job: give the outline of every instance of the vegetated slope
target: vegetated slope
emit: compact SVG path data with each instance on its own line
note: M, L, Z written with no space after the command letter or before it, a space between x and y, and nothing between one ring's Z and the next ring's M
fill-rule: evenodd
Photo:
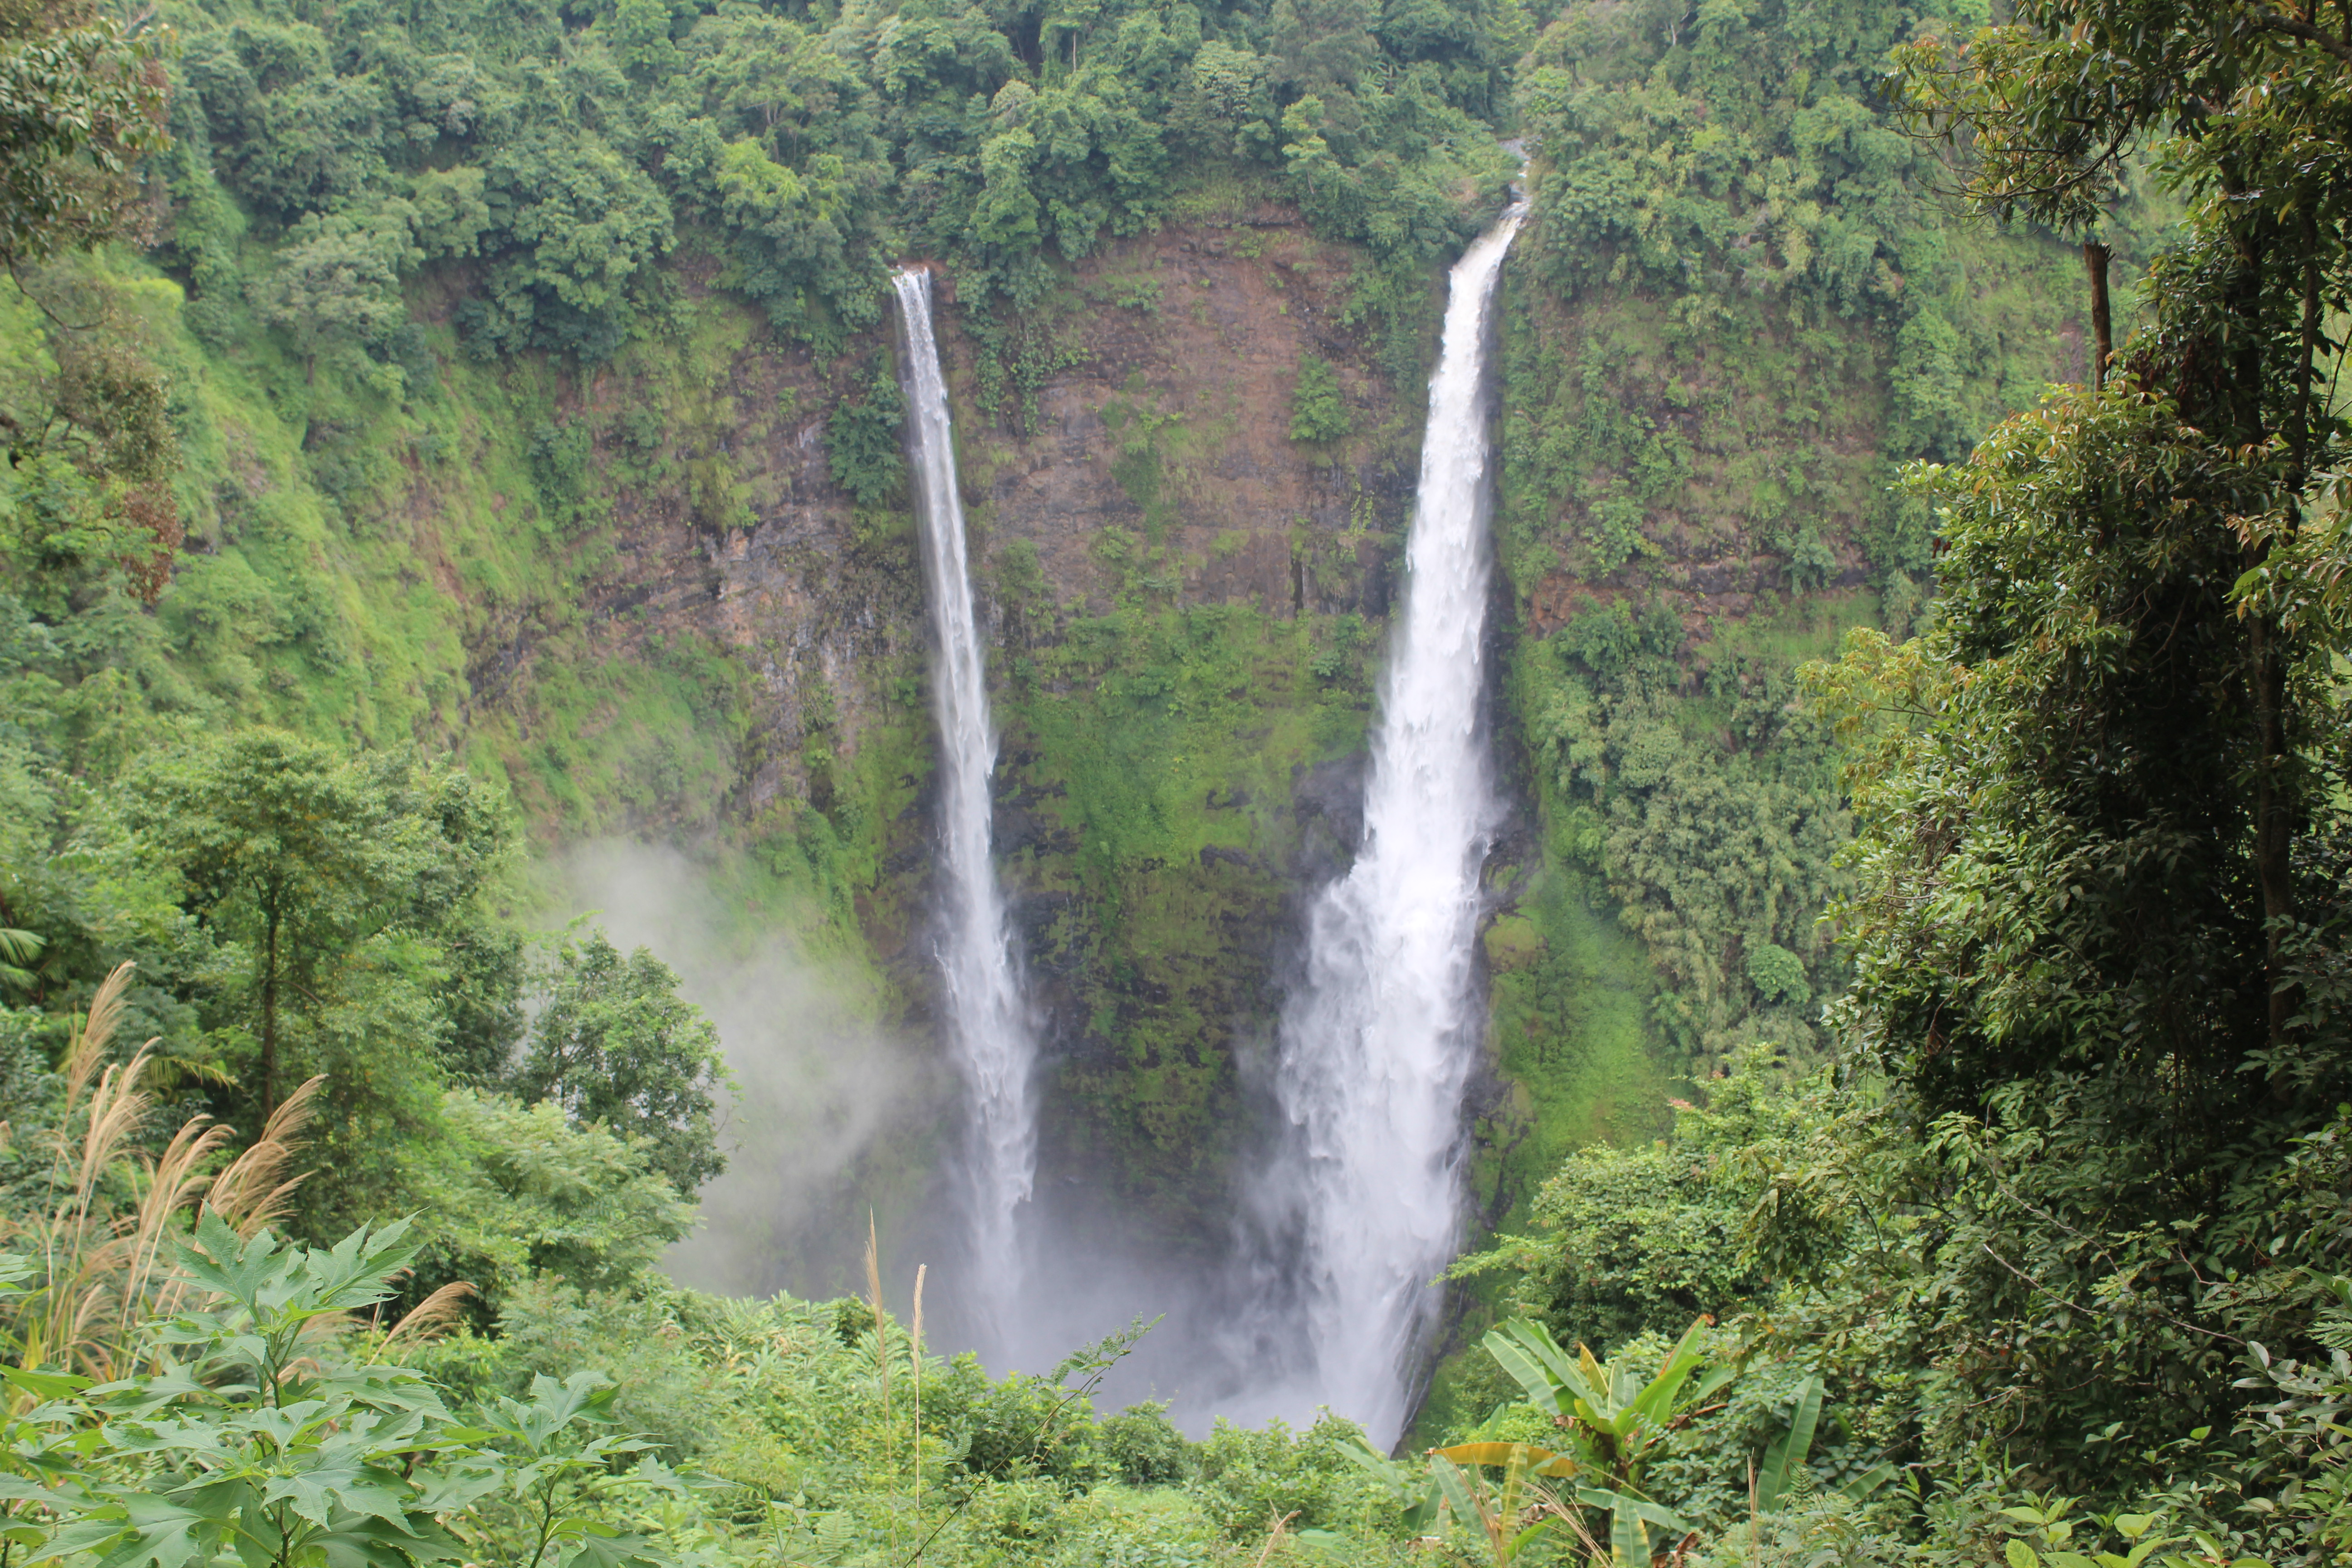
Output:
M1511 1209L1578 1140L1661 1132L1675 1076L1706 1077L1740 1046L1764 1040L1806 1056L1825 1043L1814 1016L1844 980L1822 910L1841 881L1832 858L1849 832L1826 739L1801 714L1792 677L1799 662L1834 652L1843 626L1876 622L1901 637L1930 613L1932 519L1894 487L1904 462L1957 458L1999 416L2087 372L2088 291L2080 257L2042 231L1967 221L1935 192L1949 176L1889 115L1880 82L1892 45L1981 19L1939 5L1567 6L1543 28L1519 68L1517 91L1534 162L1534 216L1514 259L1503 342L1504 457L1497 540L1516 616L1507 682L1523 784L1537 816L1503 876L1507 908L1489 933L1496 1057L1515 1090L1485 1122L1492 1216ZM2112 226L2118 295L2168 216L2135 195Z
M1969 56L1913 55L1908 87L1965 120L2078 127L2101 174L2132 134L2171 135L2172 174L2195 202L2170 252L2152 264L2147 321L2104 386L2055 390L1916 489L1946 506L1936 617L1907 644L1866 632L1809 679L1846 743L1853 810L1853 1043L1839 1073L1794 1081L1769 1050L1740 1050L1667 1141L1580 1151L1508 1237L1472 1266L1516 1275L1521 1322L1425 1416L1452 1456L1380 1457L1338 1419L1186 1445L1157 1413L1087 1406L1123 1335L1073 1356L1051 1379L926 1365L893 1304L904 1272L862 1302L715 1301L680 1292L652 1266L692 1222L710 1145L711 1035L658 961L588 942L556 965L550 1006L524 1029L516 930L497 907L509 825L494 791L392 746L353 754L249 720L275 712L331 731L397 736L430 658L387 670L383 699L364 655L403 608L397 574L352 572L362 535L319 502L319 463L220 374L238 430L174 409L209 366L176 339L178 299L152 276L71 258L121 230L149 62L72 5L0 13L0 60L85 24L0 148L0 250L40 296L8 295L0 342L0 1345L19 1400L9 1460L24 1485L7 1504L12 1540L100 1552L237 1541L267 1556L1423 1563L1613 1538L1693 1562L2306 1562L2352 1531L2334 1414L2345 1405L2348 582L2339 415L2322 306L2348 282L2342 45L2263 5L2026 7ZM1898 405L1913 290L1910 230L1871 240L1902 290L1868 310L1633 274L1528 302L1543 367L1655 341L1528 417L1607 504L1623 478L1660 473L1631 548L1559 480L1518 494L1521 723L1541 836L1522 833L1498 867L1497 1007L1555 1047L1517 1155L1611 1107L1591 1088L1591 1018L1627 1025L1638 1066L1647 963L1680 966L1657 1014L1696 1053L1803 1023L1797 997L1834 981L1783 921L1811 861L1725 860L1695 805L1816 800L1774 685L1790 648L1834 617L1764 617L1771 567L1743 582L1739 496L1727 476L1759 439L1790 470L1842 428L1851 464L1907 450ZM1094 735L1055 736L1056 714L1153 719L1152 740L1213 738L1201 714L1247 638L1161 495L1199 496L1171 437L1172 366L1090 386L1061 416L1141 429L1111 479L1141 542L1055 591L1068 617L1023 648L1037 759L1024 763L1043 816ZM250 580L180 600L169 581L184 515L165 493L185 447L228 454L252 506L220 554ZM1808 481L1772 555L1824 589L1855 569L1906 619L1894 549L1849 549L1876 490ZM854 359L813 437L827 477L884 497L890 448L887 385ZM1976 195L2084 223L2100 212L2044 138L1988 142ZM1361 364L1320 342L1294 383L1296 441L1331 444L1371 396ZM1148 848L1073 895L1108 900L1188 843L1232 850L1179 796L1108 819ZM1636 16L1640 87L1682 89L1692 26L1737 38L1734 6ZM1607 421L1674 371L1699 404L1687 470ZM1842 356L1893 366L1849 426L1788 395ZM464 1314L453 1292L387 1331L372 1309L462 1269L496 1335L420 1342ZM1177 610L1115 622L1117 668L1066 664L1087 594ZM354 1214L418 1213L350 1234L333 1256L238 1233L289 1200L313 1235ZM1941 342L2012 363L1984 291L1947 289ZM1523 1444L1567 1447L1578 1490L1511 1536L1528 1495ZM541 502L602 458L593 434L478 449L548 458ZM1683 113L1658 146L1714 155L1739 116ZM1550 214L1604 220L1592 253L1650 231L1553 186ZM1719 204L1746 227L1699 227L1701 263L1772 216L1771 202ZM1049 429L1055 354L1032 361L1019 428ZM680 1489L659 1464L614 1466L643 1440L722 1483ZM1009 539L997 553L1008 598L1045 602ZM1336 621L1307 668L1336 688L1348 674ZM269 1131L213 1184L239 1139L199 1106ZM278 408L300 408L309 371L263 377ZM309 1129L293 1071L331 1068ZM282 1508L235 1479L266 1472L303 1495ZM1600 1342L1579 1371L1541 1333ZM526 1031L534 1071L497 1070Z
M167 389L186 541L151 612L129 608L91 549L83 598L34 620L80 628L33 665L75 693L113 669L138 712L207 728L277 722L360 745L445 744L510 786L542 850L612 833L695 843L752 925L790 928L868 1012L919 1023L928 994L923 635L898 465L883 265L925 254L946 270L965 470L999 641L1007 847L1055 1046L1051 1172L1090 1176L1184 1246L1223 1212L1249 1054L1265 1042L1296 894L1339 866L1352 837L1353 775L1418 437L1417 387L1436 268L1499 202L1514 62L1541 26L1520 90L1537 144L1538 219L1513 266L1502 540L1520 622L1508 709L1538 819L1506 848L1513 905L1491 933L1501 1075L1486 1085L1505 1207L1570 1140L1644 1121L1689 1052L1721 1049L1762 1008L1791 1037L1825 974L1811 924L1839 825L1816 759L1790 746L1779 670L1879 589L1916 605L1923 534L1879 495L1893 460L1959 443L1990 406L1969 360L2037 375L2036 313L2058 310L2030 242L1944 237L1867 79L1910 13L1863 8L1832 20L1438 7L779 8L292 9L227 4L178 8L173 149L149 165L155 262L64 262L26 280L51 306L105 297L121 342ZM62 766L100 779L131 743L58 719ZM23 344L71 337L12 294ZM1848 594L1827 616L1778 603L1790 588ZM27 360L11 396L49 397L55 368ZM1768 628L1706 637L1706 614Z
M755 926L792 928L877 1012L918 1022L931 980L921 941L929 726L882 272L904 255L938 258L955 289L976 486L1002 446L1098 504L1062 518L1029 611L1040 658L1060 642L1054 605L1115 628L1129 590L1164 607L1173 547L1241 608L1268 573L1272 710L1319 710L1378 640L1350 622L1339 656L1287 636L1306 580L1326 618L1370 597L1384 447L1412 422L1390 388L1412 380L1429 270L1498 200L1507 161L1486 131L1515 44L1512 16L1119 7L1081 17L966 8L304 10L234 5L176 8L171 150L146 164L155 279L132 258L68 259L26 277L49 308L112 297L111 344L172 416L180 456L173 523L188 534L147 611L124 595L104 540L27 529L11 579L69 565L79 586L29 613L58 637L25 658L70 696L44 717L45 767L101 782L126 751L199 730L276 722L362 746L450 746L511 787L542 849L615 832L700 843ZM1204 441L1129 386L1135 365L1219 363L1223 340L1255 343L1259 377L1244 397L1186 409L1194 426L1249 431L1265 485L1208 536L1165 521L1174 497L1205 490ZM1035 422L1049 380L1097 375L1119 321L1182 323L1213 306L1226 321L1182 353L1153 338L1049 454ZM1101 250L1189 221L1201 255L1161 300L1139 275L1079 296ZM13 427L37 430L69 389L45 348L84 341L12 296L31 353L10 372ZM1136 969L1087 959L1065 1010L1103 1041ZM1240 321L1202 280L1243 277L1239 299L1296 290L1295 334ZM1294 381L1311 356L1322 395L1362 405L1352 445L1327 409L1293 442ZM136 738L93 746L72 714L103 689L127 702ZM1294 758L1321 763L1353 739L1323 721L1295 721ZM28 883L10 899L50 924L100 917ZM1291 158L1313 172L1314 242L1282 201ZM64 792L35 834L61 845L83 826ZM1124 565L1087 540L1108 518L1139 541ZM1038 788L1085 763L1045 739ZM1119 451L1095 443L1104 412L1124 421Z

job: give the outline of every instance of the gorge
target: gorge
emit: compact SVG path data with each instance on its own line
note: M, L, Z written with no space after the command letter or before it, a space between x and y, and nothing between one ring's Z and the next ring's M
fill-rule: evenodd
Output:
M10 1387L0 1519L7 1562L762 1568L1522 1568L2154 1564L2310 1568L2352 1539L2343 1437L2352 1170L2352 631L2336 303L2352 293L2344 40L2263 5L1956 0L173 0L122 10L68 0L0 10L0 1367Z

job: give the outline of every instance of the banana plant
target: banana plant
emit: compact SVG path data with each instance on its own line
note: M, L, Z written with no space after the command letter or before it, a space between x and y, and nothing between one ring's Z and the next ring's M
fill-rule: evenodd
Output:
M1475 1524L1486 1536L1496 1568L1507 1568L1528 1544L1546 1533L1561 1518L1555 1499L1541 1488L1528 1485L1531 1479L1570 1479L1577 1471L1574 1459L1532 1445L1487 1441L1431 1450L1429 1473L1433 1493L1465 1524ZM1480 1471L1490 1465L1504 1471L1499 1486L1487 1486Z
M1753 1479L1753 1501L1755 1511L1761 1515L1777 1511L1788 1496L1790 1476L1804 1465L1816 1434L1824 1402L1825 1387L1818 1374L1809 1375L1799 1386L1789 1429L1769 1446ZM1897 1471L1892 1464L1880 1463L1835 1489L1857 1502L1894 1479Z
M1521 1385L1531 1405L1554 1416L1569 1439L1569 1453L1559 1457L1577 1479L1575 1501L1610 1515L1609 1544L1612 1557L1628 1563L1647 1563L1652 1555L1650 1527L1681 1530L1681 1520L1647 1496L1643 1477L1650 1453L1661 1437L1696 1415L1737 1375L1731 1367L1710 1367L1696 1342L1706 1326L1705 1319L1693 1322L1656 1373L1646 1380L1622 1361L1612 1369L1580 1342L1572 1358L1557 1344L1545 1324L1520 1319L1488 1332L1481 1342L1505 1372Z
M1651 1560L1648 1528L1654 1525L1676 1532L1685 1528L1678 1515L1649 1500L1612 1487L1585 1485L1568 1488L1565 1496L1539 1484L1546 1479L1574 1480L1584 1469L1574 1457L1528 1444L1484 1442L1431 1450L1432 1493L1462 1520L1480 1526L1497 1568L1506 1568L1528 1545L1563 1522L1584 1535L1570 1503L1607 1513L1612 1519L1610 1557L1613 1563L1633 1568ZM1505 1472L1498 1487L1485 1483L1481 1471L1496 1467Z

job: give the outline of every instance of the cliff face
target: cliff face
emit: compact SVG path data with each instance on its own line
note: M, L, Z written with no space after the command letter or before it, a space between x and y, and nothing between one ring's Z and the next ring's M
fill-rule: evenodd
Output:
M193 552L161 611L184 659L237 715L393 742L445 739L510 782L543 847L614 837L686 844L725 900L737 945L780 931L857 1015L934 1054L927 622L905 501L844 489L842 410L882 396L893 349L886 328L824 364L771 340L708 255L679 256L667 321L584 377L545 359L468 360L448 322L470 279L452 270L417 290L423 352L404 389L309 374L266 340L202 346L159 321L184 370ZM1097 252L1025 316L975 322L943 276L941 325L1003 740L996 830L1048 1046L1042 1190L1177 1258L1218 1248L1305 906L1353 848L1364 737L1417 464L1421 388L1395 378L1396 343L1433 331L1439 279L1401 336L1358 317L1360 253L1317 239L1285 208L1213 211ZM1843 623L1916 608L1925 531L1889 494L1891 428L1923 416L1881 373L1884 343L1762 308L1709 332L1629 294L1559 304L1539 285L1513 281L1497 362L1503 396L1498 740L1521 814L1494 858L1495 1077L1480 1091L1486 1201L1498 1216L1577 1139L1645 1126L1671 1088L1666 1061L1764 1027L1743 967L1761 944L1796 949L1821 984L1806 888L1765 886L1766 923L1716 918L1750 894L1716 873L1743 857L1774 863L1773 822L1834 808L1809 752L1803 788L1780 794L1790 660L1832 647ZM920 1209L948 1099L936 1073L898 1121L866 1132L858 1200ZM1665 661L1650 673L1595 674L1622 643Z
M1116 1212L1119 1226L1182 1255L1222 1245L1234 1149L1257 1121L1244 1108L1252 1068L1270 1041L1280 973L1298 926L1297 897L1341 862L1353 836L1353 769L1385 625L1391 563L1407 520L1419 431L1411 398L1381 374L1360 332L1340 323L1354 258L1311 237L1285 213L1261 212L1125 242L1089 260L1034 330L1054 346L1057 369L990 416L978 406L979 349L948 322L974 562L994 631L1002 752L998 837L1047 1045L1040 1189L1055 1205ZM1329 365L1349 433L1318 444L1292 438L1294 395L1307 360ZM919 944L897 976L918 1005L932 986Z
M1220 1245L1252 1064L1264 1057L1303 894L1343 865L1354 837L1360 747L1419 453L1418 388L1394 385L1348 310L1357 255L1315 239L1286 210L1236 212L1114 245L1074 268L1066 289L1016 324L1023 354L1000 379L942 276L941 331L1002 736L997 834L1048 1045L1043 1189L1108 1204L1180 1253ZM582 384L545 372L543 414L466 418L440 463L415 466L396 515L468 631L459 727L478 760L503 770L550 847L607 834L688 839L742 889L744 924L783 923L908 1036L933 1037L928 633L911 519L902 500L860 508L835 480L829 416L886 374L893 345L879 334L829 367L768 343L686 266L687 331L635 346ZM468 562L467 538L541 530L564 568L522 588ZM1308 361L1328 370L1322 441L1293 438L1297 386ZM893 1166L930 1164L936 1098L880 1145ZM455 396L477 413L523 381L456 366ZM883 1184L919 1204L904 1174Z
M1045 1025L1050 1066L1040 1178L1047 1193L1106 1202L1176 1249L1222 1243L1232 1153L1255 1123L1242 1100L1271 1037L1280 974L1299 931L1299 898L1342 863L1354 837L1355 769L1417 461L1418 389L1392 385L1343 317L1353 258L1280 214L1259 212L1226 226L1187 227L1122 244L1082 268L1055 330L1078 347L1072 364L1038 389L1032 420L969 421L964 469L997 623L1004 737L999 831ZM1349 433L1318 444L1293 438L1294 396L1307 362L1329 365Z

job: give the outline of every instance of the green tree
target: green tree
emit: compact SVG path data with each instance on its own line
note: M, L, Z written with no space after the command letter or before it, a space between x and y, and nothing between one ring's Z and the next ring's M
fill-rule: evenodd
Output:
M1851 1026L1926 1137L1938 1234L1930 1356L1963 1394L1938 1411L1948 1452L2000 1451L2059 1479L2112 1482L2121 1455L2101 1435L2222 1426L2238 1401L2233 1342L2294 1345L2307 1331L2208 1285L2259 1270L2276 1248L2263 1184L2350 1091L2337 973L2347 917L2347 733L2326 670L2347 637L2330 615L2289 613L2299 594L2271 564L2327 522L2311 478L2342 461L2345 427L2315 395L2321 304L2350 282L2351 98L2341 42L2263 5L2048 0L1951 57L1925 46L1906 57L1914 103L1979 145L1974 196L1990 209L2072 222L2086 188L2145 134L2172 135L2168 168L2191 205L2189 226L2144 289L2151 317L2103 388L2068 387L1990 434L1965 464L1913 478L1945 520L1937 620L1922 641L1898 648L1868 633L1823 684L1853 742L1859 892L1838 914L1855 943Z
M218 1091L218 1108L234 1125L257 1129L297 1082L325 1072L330 1113L319 1139L338 1180L306 1201L305 1221L375 1200L397 1184L396 1143L434 1122L446 1053L473 1062L509 1049L520 973L508 943L467 942L469 933L496 921L486 901L512 849L506 804L458 770L381 754L352 755L282 731L256 729L163 753L139 765L125 781L117 822L131 836L119 852L163 867L180 907L216 947L215 962L192 982L216 1058L239 1086Z
M501 1096L457 1089L445 1099L441 1137L404 1151L413 1169L410 1185L424 1205L417 1231L427 1258L418 1272L427 1281L466 1279L491 1312L521 1280L542 1270L589 1289L627 1286L694 1226L694 1208L649 1161L650 1149L603 1126L572 1127L551 1100L527 1108Z
M1380 52L1371 29L1379 18L1379 7L1369 0L1276 0L1270 15L1270 53L1276 79L1307 92L1326 94L1353 87Z
M490 271L488 300L474 300L467 317L478 342L491 350L544 346L595 360L610 354L625 337L656 263L672 249L676 237L671 205L648 174L592 132L574 129L561 136L549 132L509 142L496 153L486 166L488 201L503 220L505 244Z
M900 443L905 403L896 380L885 370L873 375L864 399L839 403L828 419L825 437L830 468L835 481L863 508L881 505L900 494L908 473Z
M1563 1342L1589 1342L1612 1353L1643 1334L1669 1334L1699 1315L1725 1316L1770 1300L1771 1281L1743 1247L1744 1231L1760 1194L1759 1159L1781 1152L1803 1125L1803 1110L1768 1050L1750 1050L1737 1058L1729 1075L1707 1080L1706 1107L1677 1100L1671 1137L1632 1148L1597 1143L1577 1152L1541 1187L1530 1206L1532 1235L1501 1237L1492 1249L1462 1258L1450 1272L1459 1279L1506 1269L1519 1276L1509 1291L1516 1309L1546 1324Z
M677 976L652 952L640 947L625 958L600 931L582 944L564 946L556 963L548 999L532 1029L529 1055L517 1074L517 1087L528 1102L552 1100L577 1125L602 1125L618 1136L646 1141L653 1166L687 1194L726 1168L714 1127L715 1095L728 1079L717 1032L697 1006L677 995Z
M189 37L180 72L208 142L214 166L227 187L271 218L289 224L307 213L325 211L359 196L384 172L392 106L383 79L374 72L341 73L335 69L333 41L322 29L308 23L246 16L223 27L198 30Z
M399 288L402 275L425 258L412 237L417 213L407 203L393 201L368 214L309 215L298 223L276 258L276 270L255 288L256 301L264 320L289 331L303 358L313 362L323 348L340 342L373 347L408 320Z
M131 169L142 153L163 145L164 93L154 37L129 37L121 24L84 0L12 0L0 7L0 258L11 263L37 260L58 249L88 247L119 231L137 196Z

